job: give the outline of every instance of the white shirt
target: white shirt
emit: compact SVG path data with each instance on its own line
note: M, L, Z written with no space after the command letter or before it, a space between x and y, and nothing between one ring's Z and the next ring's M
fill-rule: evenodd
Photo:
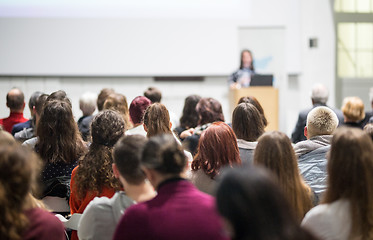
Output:
M97 197L92 200L87 206L84 211L81 217L78 225L78 229L77 233L80 240L90 239L101 240L112 239L117 225L121 217L126 209L136 202L126 196L124 192L116 192L112 198L110 199L106 197Z
M139 126L133 128L126 131L125 134L126 135L134 135L136 134L141 135L145 137L146 137L147 133L144 128L143 125L144 124L140 124Z
M315 207L310 210L305 216L301 224L301 225L312 233L321 240L348 240L350 234L352 222L351 221L350 204L348 200L341 199L334 202L330 204L322 204Z

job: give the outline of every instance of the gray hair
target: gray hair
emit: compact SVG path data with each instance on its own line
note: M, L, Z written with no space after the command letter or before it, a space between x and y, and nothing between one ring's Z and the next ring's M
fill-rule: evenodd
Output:
M313 109L308 113L306 127L307 125L307 133L309 138L320 135L330 135L334 132L337 127L339 123L338 117L337 116L330 108L322 106Z
M327 100L328 102L329 92L325 85L318 83L313 86L312 89L311 97L314 102L315 103L319 103L326 104Z
M84 116L87 116L92 115L96 108L97 95L95 93L89 92L85 92L80 98L79 100L80 108L82 111Z

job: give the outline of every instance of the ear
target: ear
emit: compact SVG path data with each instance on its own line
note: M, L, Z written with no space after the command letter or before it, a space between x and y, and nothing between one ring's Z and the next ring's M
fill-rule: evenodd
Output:
M169 127L171 130L172 128L172 122L170 120Z
M305 126L304 129L304 135L308 140L308 133L307 126Z
M148 130L145 124L143 123L144 130L147 132L148 132Z
M24 101L22 108L23 110L25 108L26 104Z
M146 177L152 185L154 187L156 187L156 181L155 183L156 177L156 176L154 172L155 171L150 169L144 168L142 168L143 172L144 172Z
M120 174L118 169L115 163L113 163L112 166L113 172L115 177L119 179Z

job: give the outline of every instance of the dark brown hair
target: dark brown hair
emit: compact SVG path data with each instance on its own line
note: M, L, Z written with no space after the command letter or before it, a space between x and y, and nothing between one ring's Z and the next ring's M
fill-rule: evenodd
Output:
M199 118L197 111L196 110L196 106L199 101L201 98L200 96L196 95L189 95L185 100L182 116L180 119L180 126L186 129L197 127Z
M350 203L351 220L352 226L349 239L355 239L357 236L360 239L371 239L373 235L373 189L372 185L373 181L373 144L368 135L361 130L356 128L338 128L335 133L332 140L330 153L328 159L328 185L323 203L331 203L340 199L347 199Z
M238 139L242 139L246 141L255 142L264 132L264 126L261 115L257 108L253 105L249 103L240 103L234 110L232 116L232 127Z
M13 88L7 93L6 98L6 103L8 107L12 110L18 110L22 109L24 102L24 96L23 92L19 89L17 88ZM9 93L12 92L12 94Z
M259 139L254 154L254 164L263 166L270 170L277 178L279 186L283 191L284 195L288 200L291 206L293 206L293 210L299 222L303 219L304 215L309 211L312 206L311 197L311 190L304 182L299 172L298 167L297 159L289 138L283 132L273 131L275 132L264 133Z
M144 114L144 123L147 129L147 137L149 137L161 134L172 134L172 131L170 127L170 118L169 113L167 109L163 104L159 103L154 103L147 108Z
M239 154L239 150L237 144L236 137L232 129L226 124L222 122L215 122L202 132L201 138L199 140L197 153L191 165L192 171L196 171L201 168L212 180L215 176L219 174L220 170L223 166L228 166L241 165L241 160Z
M76 189L78 196L78 198L83 199L88 191L92 191L100 194L104 187L112 188L116 190L120 190L120 184L113 174L112 167L113 160L112 155L113 147L120 138L124 136L125 126L123 119L117 112L110 110L104 110L94 117L91 124L92 142L90 146L89 151L79 163L79 166L76 173Z
M154 87L150 87L144 92L144 96L151 100L153 104L154 103L159 103L161 102L162 94L160 90Z
M86 151L86 148L80 135L77 124L74 120L71 107L67 102L54 100L55 101L46 102L41 115L37 128L38 141L35 147L36 150L39 154L44 162L49 163L55 163L62 162L68 164L73 163L79 159Z
M199 120L198 125L203 125L208 123L212 123L216 121L224 121L224 116L222 111L222 107L219 101L216 100L212 98L201 98L196 107L196 110L199 116Z
M137 185L144 182L146 177L140 167L141 163L142 150L147 142L147 138L141 135L128 135L130 136L125 136L120 139L114 147L113 154L114 163L115 163L120 173L126 181L130 184Z
M243 67L243 54L246 52L248 52L250 55L252 59L252 61L249 67L251 69L249 70L255 71L254 67L254 63L253 65L254 61L253 56L251 51L247 49L245 49L241 51L240 65L240 69L243 69L244 65Z
M261 115L263 122L265 128L268 124L268 122L265 116L264 111L261 105L257 99L255 97L251 96L247 96L245 97L241 97L239 100L238 104L243 103L250 103L254 105L257 108Z

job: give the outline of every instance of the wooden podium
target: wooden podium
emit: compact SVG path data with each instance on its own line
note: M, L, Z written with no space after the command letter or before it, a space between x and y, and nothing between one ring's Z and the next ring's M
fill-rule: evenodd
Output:
M237 105L238 102L241 97L252 96L256 98L260 103L263 108L266 119L267 117L268 125L265 130L268 131L278 130L278 118L279 114L278 107L278 89L271 87L266 86L264 87L254 86L252 87L236 89L231 89L229 94L230 102L230 111L232 115L234 109Z

